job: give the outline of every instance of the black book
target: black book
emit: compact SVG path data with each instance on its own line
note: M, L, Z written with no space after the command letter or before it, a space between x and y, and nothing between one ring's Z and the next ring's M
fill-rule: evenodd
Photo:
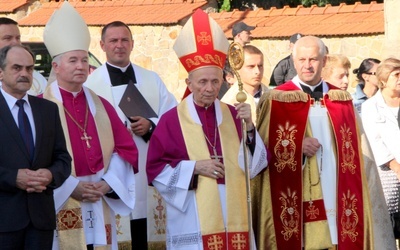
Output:
M140 116L146 118L157 118L158 116L139 91L133 82L130 80L123 95L119 104L119 106L128 119L134 116Z

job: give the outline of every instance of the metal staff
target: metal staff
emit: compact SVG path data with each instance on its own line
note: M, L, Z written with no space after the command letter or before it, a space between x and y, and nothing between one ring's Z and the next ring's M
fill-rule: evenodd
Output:
M236 96L236 100L241 103L245 102L247 98L246 94L243 91L243 84L239 75L238 70L240 70L244 63L244 52L242 47L238 42L234 42L229 46L228 53L228 60L231 67L238 81L239 91ZM242 142L244 157L244 164L246 183L247 204L248 214L247 212L248 217L249 235L249 249L252 249L252 218L251 203L250 180L250 176L248 162L247 147L245 138L247 137L247 131L245 119L241 119L242 131Z

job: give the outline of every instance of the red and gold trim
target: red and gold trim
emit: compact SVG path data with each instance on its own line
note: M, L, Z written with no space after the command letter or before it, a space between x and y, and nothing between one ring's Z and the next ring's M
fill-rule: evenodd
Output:
M361 168L361 157L357 134L356 120L353 105L351 100L346 100L340 101L340 105L335 101L329 98L330 91L324 98L329 117L331 121L336 142L337 152L338 179L337 182L344 185L338 185L337 201L338 199L338 225L339 247L345 249L363 249L364 243L364 231L363 188Z
M304 214L304 223L311 222L319 221L323 220L327 220L327 218L325 210L324 203L322 199L318 199L320 200L305 201L303 202Z
M270 120L268 148L274 149L274 155L269 164L269 168L271 188L271 198L277 245L278 249L301 249L302 245L302 207L302 152L301 147L306 129L308 113L310 106L310 100L306 101L286 102L271 100L271 117L275 118ZM289 118L281 114L298 114Z
M196 48L190 53L179 58L181 62L187 71L190 72L198 68L208 66L214 66L218 67L222 69L225 63L227 51L218 51L214 46L214 39L212 29L208 15L199 8L192 16L193 29L194 33L195 39L194 38Z

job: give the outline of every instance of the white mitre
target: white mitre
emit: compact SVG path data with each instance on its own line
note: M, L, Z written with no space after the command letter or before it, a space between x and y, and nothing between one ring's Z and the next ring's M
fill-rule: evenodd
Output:
M60 9L56 10L50 18L45 27L43 37L44 42L51 56L54 57L60 54L70 51L77 50L81 50L88 51L90 44L90 35L89 30L83 18L69 2L64 1Z

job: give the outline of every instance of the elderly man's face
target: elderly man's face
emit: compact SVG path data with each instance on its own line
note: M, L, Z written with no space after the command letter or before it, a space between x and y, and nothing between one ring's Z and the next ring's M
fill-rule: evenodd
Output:
M208 107L214 102L217 97L223 81L222 80L223 76L222 69L217 67L211 66L210 67L206 67L198 69L190 73L189 78L185 80L189 89L193 94L193 97L196 104L203 107Z
M297 41L294 49L293 58L295 68L298 75L301 81L309 85L313 86L317 84L321 81L321 75L322 69L325 65L326 61L326 57L320 48L318 43L315 39L307 37L303 37Z
M81 50L75 50L64 53L61 57L59 62L53 62L53 67L57 75L58 82L63 84L82 85L86 80L88 76L89 70L89 65L88 52Z

